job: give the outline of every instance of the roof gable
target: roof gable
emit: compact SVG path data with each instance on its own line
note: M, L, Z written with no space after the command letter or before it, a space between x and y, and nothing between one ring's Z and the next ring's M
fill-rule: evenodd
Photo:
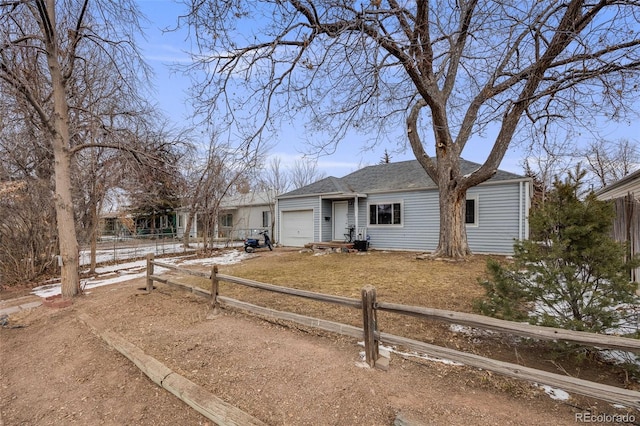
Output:
M360 193L373 193L402 190L423 189L435 189L437 186L422 167L416 159L393 163L386 163L362 168L341 178L329 177L306 186L281 195L279 197L291 197L315 194ZM523 176L500 170L489 181L523 179ZM482 165L462 159L460 165L462 174L470 174Z

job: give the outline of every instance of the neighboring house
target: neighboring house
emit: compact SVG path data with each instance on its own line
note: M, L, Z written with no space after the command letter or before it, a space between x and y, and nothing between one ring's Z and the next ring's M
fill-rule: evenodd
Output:
M136 234L134 221L130 215L126 213L112 212L107 213L100 214L99 225L99 232L102 238L112 237L117 238L129 237Z
M223 198L219 210L218 235L223 238L234 240L241 240L247 237L256 235L258 231L267 230L272 236L276 196L275 191L264 191L262 192L251 192Z
M342 241L351 236L355 239L369 239L369 247L377 249L432 251L437 247L439 235L439 200L437 187L417 161L413 160L366 167L341 178L329 177L279 196L277 201L276 236L278 241L285 246L303 246L308 243L317 242ZM512 254L514 241L529 238L528 214L531 198L532 179L499 170L490 180L467 191L466 210L467 235L471 250L476 253ZM479 164L461 160L462 174L470 173L479 168Z
M116 237L118 238L131 237L172 238L176 236L175 212L169 209L161 212L147 213L132 213L125 210L117 212L102 213L100 216L100 234L103 238L108 237Z
M613 237L618 241L629 242L630 250L630 255L640 254L640 170L630 174L616 182L603 188L596 192L597 198L601 200L612 200L615 206L616 216L614 220L613 233ZM636 268L631 275L631 279L636 282L640 282L640 268Z
M173 238L176 234L176 214L174 210L170 208L151 212L141 212L130 209L131 202L129 197L125 191L120 188L111 188L106 194L101 207L100 222L100 233L102 237L109 238L147 237L154 238Z
M267 230L272 233L276 194L272 190L262 192L252 192L224 197L219 206L217 228L213 230L216 237L228 240L240 240L253 235L262 230ZM184 235L189 211L180 208L177 212L177 235L179 239ZM191 227L191 237L200 236L198 231L204 228L197 213Z

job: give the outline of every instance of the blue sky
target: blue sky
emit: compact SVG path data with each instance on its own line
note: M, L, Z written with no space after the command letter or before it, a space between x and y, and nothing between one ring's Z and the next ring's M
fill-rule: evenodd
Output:
M141 10L149 22L143 23L147 41L141 41L140 46L146 61L154 69L155 101L173 123L179 126L188 121L191 110L186 92L189 86L189 78L171 70L171 63L188 63L190 57L184 52L191 49L184 30L180 32L164 32L160 29L175 27L177 19L183 7L170 0L137 0ZM361 135L354 134L352 139L340 144L333 155L319 157L318 162L319 169L329 175L341 177L363 166L379 163L386 149L391 153L392 161L399 161L413 159L413 154L409 149L399 153L397 144L393 141L364 151L364 141ZM305 129L301 128L288 128L280 133L280 142L270 150L269 155L281 157L284 166L291 163L310 148L301 135ZM626 125L603 120L598 126L600 136L613 141L624 138L636 143L640 143L640 115ZM483 162L489 150L488 141L477 140L469 142L463 156L468 161ZM500 168L516 173L522 173L521 165L524 154L515 147L509 149ZM581 140L587 144L595 138L588 129L573 129L581 136ZM404 134L404 129L398 129L395 134Z

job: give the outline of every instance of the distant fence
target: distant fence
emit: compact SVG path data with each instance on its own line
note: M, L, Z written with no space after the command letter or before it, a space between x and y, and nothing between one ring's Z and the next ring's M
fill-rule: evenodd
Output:
M177 253L181 253L185 251L181 241L174 238L175 234L159 233L133 237L115 237L103 236L98 243L96 251L96 257L97 263L112 262L138 258L144 258L149 252L158 255ZM83 247L80 253L80 264L87 265L91 262L89 247Z
M218 312L220 303L228 306L341 334L364 340L366 362L372 367L379 364L379 342L398 345L435 357L455 361L473 367L532 382L558 387L567 391L634 408L640 408L640 392L547 372L438 346L399 336L380 332L376 312L383 311L426 319L433 319L511 334L545 340L558 340L592 346L640 353L640 340L546 327L533 326L529 324L506 321L479 315L421 307L380 302L376 301L376 289L371 286L362 287L360 299L325 294L279 286L227 275L219 274L217 266L212 267L211 273L198 272L155 261L151 254L147 258L147 291L152 292L154 280L209 298L213 314ZM362 313L362 328L330 321L258 306L219 295L219 285L221 281L298 297L360 309ZM154 265L210 280L210 290L175 282L154 274Z

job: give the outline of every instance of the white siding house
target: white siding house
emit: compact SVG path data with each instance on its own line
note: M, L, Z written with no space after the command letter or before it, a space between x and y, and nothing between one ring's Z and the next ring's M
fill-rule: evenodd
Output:
M224 197L218 209L218 221L214 233L215 237L227 240L240 240L253 235L262 230L267 230L273 234L274 215L276 195L274 191L265 191L261 192L252 192ZM188 211L184 209L178 209L176 213L177 238L182 238L186 230ZM191 225L191 237L199 236L198 213Z

